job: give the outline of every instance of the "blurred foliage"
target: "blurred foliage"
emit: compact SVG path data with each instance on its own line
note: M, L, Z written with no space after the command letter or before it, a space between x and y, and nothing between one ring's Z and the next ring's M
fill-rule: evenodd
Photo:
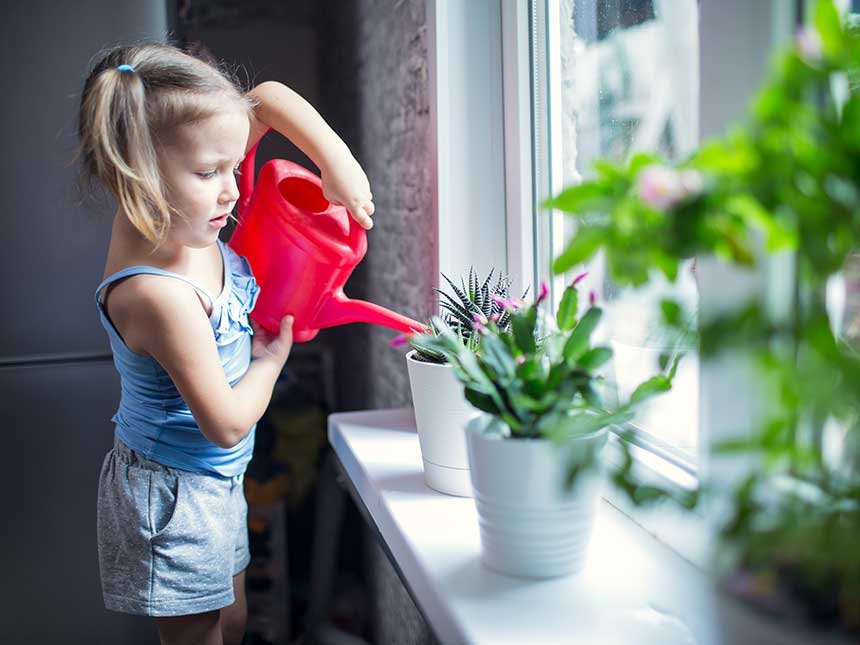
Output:
M860 229L860 27L841 17L831 0L822 0L815 5L813 24L799 33L793 47L776 58L771 74L757 96L745 121L723 137L708 141L686 160L673 165L654 155L638 154L622 165L603 160L595 164L595 178L561 192L544 206L570 213L577 219L578 231L552 266L559 274L604 250L610 276L621 285L643 285L654 268L675 282L680 261L695 256L711 256L741 268L754 269L778 252L792 256L797 279L788 316L774 317L763 294L718 318L700 322L700 351L705 360L730 351L750 357L760 370L760 396L765 420L746 435L714 447L715 453L757 464L743 482L707 480L704 490L729 491L732 511L722 530L723 554L735 569L774 581L762 594L786 594L809 618L860 630L860 483L860 356L855 345L834 330L826 306L826 285L856 252ZM825 457L823 436L836 427L846 454L836 463ZM664 321L672 327L685 317L679 303L662 302Z

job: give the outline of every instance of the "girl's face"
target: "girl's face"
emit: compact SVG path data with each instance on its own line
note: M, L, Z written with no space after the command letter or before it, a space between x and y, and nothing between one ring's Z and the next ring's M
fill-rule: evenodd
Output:
M162 173L167 185L167 199L180 215L172 218L166 241L194 248L206 248L217 241L219 230L226 225L228 216L239 197L235 174L239 162L243 159L249 135L249 118L246 112L236 109L217 113L199 122L179 126L172 134L170 141L164 141L159 161Z

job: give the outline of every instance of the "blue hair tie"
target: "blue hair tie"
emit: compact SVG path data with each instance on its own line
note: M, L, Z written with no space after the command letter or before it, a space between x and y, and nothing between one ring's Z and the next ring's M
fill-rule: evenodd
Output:
M135 70L131 65L125 64L121 64L123 65L119 65L116 69L121 72L134 72Z

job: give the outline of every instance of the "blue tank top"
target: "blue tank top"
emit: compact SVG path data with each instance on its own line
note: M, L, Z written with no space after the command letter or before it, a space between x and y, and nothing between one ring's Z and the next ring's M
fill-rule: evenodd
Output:
M95 296L102 324L108 334L115 365L121 377L121 397L118 410L113 417L116 435L127 445L147 458L170 467L231 477L243 473L252 456L256 424L235 447L227 449L215 445L202 434L191 412L167 373L154 358L136 353L127 346L107 315L100 298L101 291L112 282L135 274L149 274L173 277L188 283L211 302L210 320L225 376L232 387L248 370L251 358L251 329L248 318L259 292L248 262L219 240L224 269L224 289L216 298L185 276L155 267L140 265L128 267L109 276L97 288Z

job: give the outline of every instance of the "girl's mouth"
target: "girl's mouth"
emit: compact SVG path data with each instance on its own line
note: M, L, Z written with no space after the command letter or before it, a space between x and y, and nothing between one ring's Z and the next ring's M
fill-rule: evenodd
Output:
M229 214L225 214L218 217L209 220L210 225L216 228L222 228L226 225L228 220Z

